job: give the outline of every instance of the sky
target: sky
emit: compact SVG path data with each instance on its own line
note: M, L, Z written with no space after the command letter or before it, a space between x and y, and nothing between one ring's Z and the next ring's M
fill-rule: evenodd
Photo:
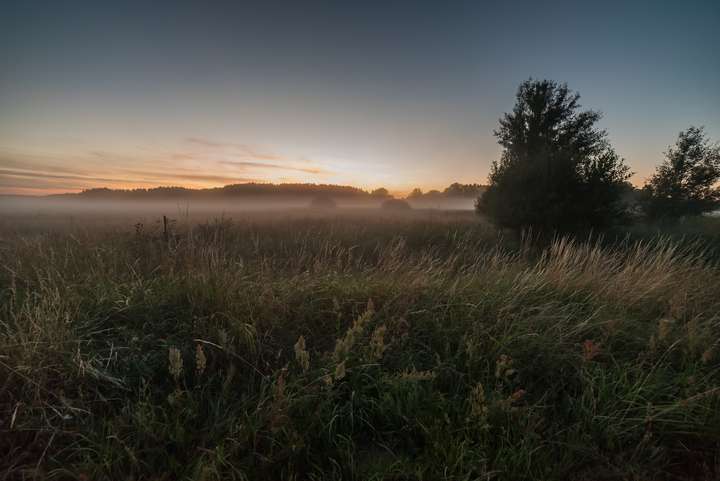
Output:
M441 189L453 182L483 183L500 150L492 133L503 113L511 110L518 85L529 77L559 80L580 93L583 107L601 111L611 143L636 173L631 181L642 185L682 128L703 124L711 138L720 141L720 2L716 0L655 1L372 1L144 1L0 1L0 193L39 195L97 187L128 188L170 185L209 187L241 182L296 182L337 183L370 189L383 186L399 194L415 188Z

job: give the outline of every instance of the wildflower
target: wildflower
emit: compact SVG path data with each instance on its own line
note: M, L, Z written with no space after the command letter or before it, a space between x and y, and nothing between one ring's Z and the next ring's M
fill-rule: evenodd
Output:
M169 404L174 405L175 405L181 402L181 399L183 395L183 391L181 389L177 388L167 396L167 400Z
M512 368L513 362L512 358L502 353L497 361L496 366L495 378L499 379L504 378L509 378L513 376L516 372L516 370Z
M183 362L182 355L179 349L174 347L170 347L168 351L169 371L174 380L178 382L183 370Z
M513 393L510 397L511 402L517 402L523 399L526 393L527 392L523 389L519 389Z
M601 350L598 344L594 343L594 341L590 340L585 340L583 344L583 359L586 361L591 361L601 353Z
M202 345L198 343L196 346L195 358L196 368L196 372L198 376L201 376L204 372L206 368L207 360L206 356L203 349Z
M387 347L384 343L384 335L386 331L386 326L382 325L374 330L371 337L370 344L370 356L371 360L377 360L381 359Z
M304 337L300 336L294 346L295 356L296 360L301 367L304 373L309 369L310 359L310 354L306 349L306 345Z

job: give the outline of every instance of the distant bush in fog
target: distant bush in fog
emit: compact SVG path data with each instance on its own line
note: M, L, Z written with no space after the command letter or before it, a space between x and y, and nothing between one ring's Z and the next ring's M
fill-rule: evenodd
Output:
M391 199L386 200L381 204L381 208L385 210L401 211L408 210L412 209L411 205L405 200L401 199L395 199L391 198Z
M310 208L329 209L335 209L337 206L336 202L330 197L324 195L320 195L313 198L310 203Z

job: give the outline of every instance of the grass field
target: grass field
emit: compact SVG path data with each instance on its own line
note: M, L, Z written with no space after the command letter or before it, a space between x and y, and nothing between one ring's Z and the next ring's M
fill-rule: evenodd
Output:
M543 246L498 232L472 214L415 213L400 217L371 213L314 215L301 212L208 220L179 219L165 236L157 219L81 219L68 223L39 218L3 220L0 235L0 479L155 480L198 479L497 480L711 480L720 477L720 272L716 255L701 242L662 237L647 229L639 241L575 241L560 238Z

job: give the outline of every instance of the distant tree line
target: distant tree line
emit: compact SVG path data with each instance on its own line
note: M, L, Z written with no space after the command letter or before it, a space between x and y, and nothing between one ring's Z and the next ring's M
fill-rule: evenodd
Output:
M413 189L407 198L411 200L431 200L447 198L476 198L484 192L486 188L486 186L474 183L468 184L453 183L442 191L436 190L431 190L424 192L418 188Z
M129 189L119 189L97 188L84 190L78 194L59 194L63 196L77 196L91 198L118 199L139 199L137 200L168 198L198 198L209 199L218 198L274 196L279 197L310 197L320 195L325 195L336 198L363 197L369 197L371 193L355 187L329 184L291 183L276 184L268 183L245 183L227 185L223 187L200 189L195 189L180 187L164 187Z
M227 185L223 187L200 189L194 189L182 187L158 187L152 188L122 189L96 188L84 190L77 194L58 194L51 197L70 197L125 200L180 199L190 198L197 199L217 199L251 197L303 197L310 198L323 197L335 199L362 199L378 201L388 200L394 198L387 189L382 187L372 190L364 190L356 187L330 184L298 183L243 183ZM459 197L475 198L482 193L484 187L477 184L467 184L453 183L442 191L433 190L424 194L417 188L409 197L415 199L429 199Z
M477 198L476 209L499 225L512 228L531 228L543 231L570 231L589 228L600 229L642 217L652 220L675 219L682 216L699 215L720 208L720 191L717 184L720 179L720 147L710 142L702 128L691 127L680 133L676 143L667 150L665 160L640 192L627 181L633 173L611 146L606 132L596 126L602 115L594 110L582 110L579 103L580 95L564 85L548 80L530 80L519 85L513 110L500 118L499 127L494 133L503 149L500 159L492 163L487 189Z

